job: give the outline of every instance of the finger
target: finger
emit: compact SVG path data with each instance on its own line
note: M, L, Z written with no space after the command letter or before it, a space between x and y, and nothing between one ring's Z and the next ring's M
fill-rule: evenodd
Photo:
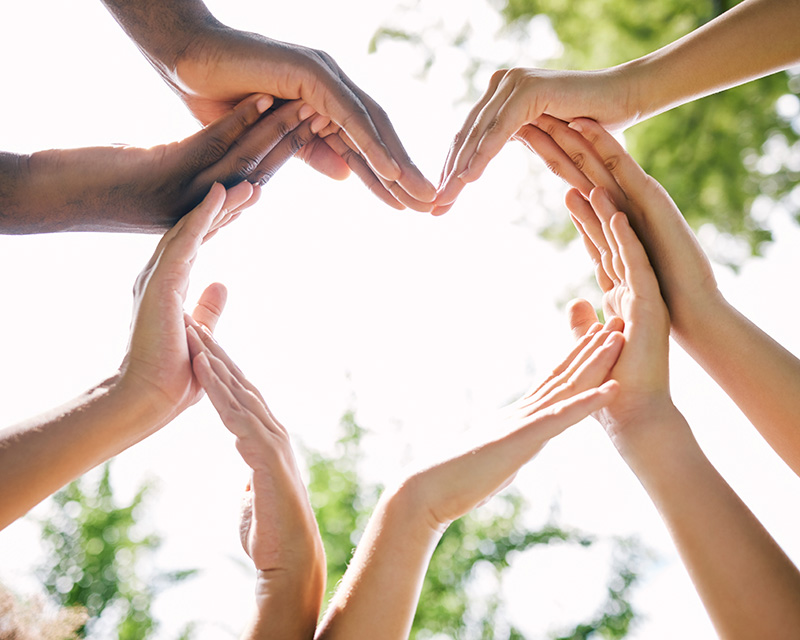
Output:
M315 138L311 130L310 121L305 121L290 133L285 136L276 146L267 153L247 180L262 186L267 183L285 163L289 159Z
M209 230L214 231L222 226L222 221L232 213L251 199L253 192L253 186L247 182L242 182L227 190L225 201L221 210L215 217Z
M551 172L582 193L587 196L595 185L573 161L564 149L547 133L539 127L531 125L522 126L514 137L519 140L540 157Z
M201 325L196 327L196 331L202 342L204 350L222 362L233 377L235 377L239 384L255 395L265 406L267 412L272 416L271 411L266 407L266 403L258 389L247 378L243 372L216 340L210 330Z
M238 437L247 437L258 433L260 427L258 418L244 407L229 383L230 377L223 378L219 375L224 371L213 356L202 350L192 361L193 371L198 381L205 391L209 399L217 411L223 423L229 431Z
M248 200L243 204L232 210L226 212L222 217L218 216L215 220L214 225L209 233L204 240L204 242L208 241L218 230L226 226L238 218L242 212L257 203L260 198L262 191L260 185L249 183L252 188L252 194Z
M463 167L460 177L466 182L476 181L483 173L490 160L496 156L514 134L521 128L540 115L540 111L521 87L516 77L520 70L510 70L506 76L498 91L498 95L493 98L479 116L473 129L476 138L472 155L468 157L465 152L457 161L455 171ZM508 85L510 89L505 89L504 84Z
M297 154L300 159L319 172L335 180L344 180L350 175L351 171L347 164L324 140L325 135L324 130L317 133L316 137L308 144L303 147ZM313 130L313 121L311 125Z
M620 259L625 266L626 280L631 290L637 295L660 295L658 282L645 250L629 223L624 213L618 212L611 219L610 227L619 247Z
M649 177L617 140L600 125L593 120L581 118L570 123L569 128L579 133L590 144L602 161L605 168L613 177L620 190L633 199L640 192L641 186L649 181ZM612 198L617 202L619 206L623 206L625 200L616 200L620 195L612 191ZM609 188L614 186L601 181L595 184Z
M587 363L593 361L602 352L602 362L608 363L610 367L616 359L618 352L612 343L610 352L607 346L613 335L617 335L604 328L592 336L576 356L567 362L567 366L560 374L550 377L546 383L541 386L522 409L528 411L535 410L548 405L565 396L588 388L592 385L581 384L580 372ZM594 382L594 386L604 380L604 376ZM612 361L607 358L609 353L615 354Z
M203 291L191 316L194 321L208 328L212 333L216 327L227 301L227 290L225 286L219 283L215 283L210 285Z
M470 112L463 126L456 136L446 164L446 171L435 202L437 206L453 203L466 184L463 174L466 170L469 162L475 152L486 124L493 120L499 108L506 100L510 94L512 88L508 83L504 83L508 70L502 69L494 73L483 96Z
M499 85L507 72L507 69L501 69L493 73L488 86L484 93L481 97L471 109L462 126L455 136L450 146L446 160L440 178L440 190L445 185L442 184L453 171L456 160L465 144L469 133L473 126L478 116L494 95Z
M573 337L577 340L584 337L591 330L598 327L599 322L597 314L593 306L586 299L575 299L568 303L567 308L567 314L569 326Z
M389 181L401 181L410 194L421 201L433 201L436 190L410 161L386 114L381 107L349 79L330 56L320 52L321 68L308 79L318 95L310 96L307 100L321 115L328 116L345 130L376 174Z
M553 404L524 418L519 419L524 425L515 432L514 444L524 450L528 446L526 441L531 439L535 442L543 438L550 439L607 405L612 401L619 391L619 386L616 381L611 380L598 387L587 390Z
M226 191L222 185L215 183L201 202L193 210L186 214L176 227L175 233L168 232L156 250L156 262L153 277L158 273L171 273L181 278L188 278L188 274L194 259L214 219L221 210L226 196Z
M597 282L603 292L610 290L618 280L617 275L614 270L613 254L604 230L603 224L592 205L584 199L582 195L575 190L571 190L567 195L565 202L573 217L578 223L576 227L584 239L585 245L594 265Z
M304 105L303 101L291 101L265 116L237 139L229 148L222 158L198 174L194 181L201 183L213 181L220 181L228 187L248 179L257 168L266 155L303 121L300 112Z
M535 122L563 151L575 169L581 172L592 185L605 187L616 201L623 205L626 201L625 194L619 186L614 176L607 168L602 158L596 149L590 144L586 138L573 128L568 123L543 113ZM581 189L582 193L587 197L590 190Z
M409 200L416 203L415 210L429 211L436 196L436 188L421 172L408 155L386 113L373 99L345 77L347 82L350 83L350 87L366 107L381 136L384 144L401 170L399 177L394 178L384 175L381 171L376 171L377 175L390 182L395 182ZM362 148L361 150L366 160L372 165L372 156ZM346 126L342 128L350 135ZM360 143L350 136L357 145Z
M325 142L345 161L350 168L361 180L370 191L386 204L398 210L404 209L404 206L386 189L367 163L363 159L360 154L349 147L338 134L325 137Z
M612 267L615 275L611 276L617 283L625 280L625 269L620 257L616 240L611 230L610 225L611 219L617 211L617 207L609 198L606 190L602 187L597 187L590 195L590 200L592 207L601 223L606 242L610 251Z
M241 408L256 419L257 423L250 422L246 423L249 428L255 427L259 429L266 429L273 433L280 433L285 435L286 431L281 424L276 421L267 407L263 399L252 384L243 377L238 367L229 368L228 363L217 357L207 349L200 354L207 358L214 373L221 382L228 390L230 395ZM232 431L232 425L228 425Z
M513 413L528 406L552 385L553 381L558 379L572 366L590 344L595 348L605 339L601 336L599 341L596 339L598 334L603 330L603 325L596 321L579 340L564 360L538 385L518 400L504 408L503 413Z
M254 94L244 99L230 111L213 122L205 128L184 141L190 151L189 160L190 173L196 173L215 163L224 157L232 145L254 125L273 103L272 97L264 94Z

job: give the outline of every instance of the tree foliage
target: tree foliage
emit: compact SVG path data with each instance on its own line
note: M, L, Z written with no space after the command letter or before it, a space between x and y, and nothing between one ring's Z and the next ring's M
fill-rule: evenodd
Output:
M442 537L433 556L423 587L411 634L416 639L449 637L461 640L522 640L523 633L505 621L506 612L500 589L504 575L515 556L535 547L562 544L590 547L598 541L596 537L551 523L537 530L526 528L522 522L526 502L517 493L509 492L451 525ZM341 420L342 435L332 456L310 451L307 455L310 479L309 492L319 522L328 560L328 600L339 583L381 491L381 487L364 482L359 473L364 429L358 425L352 412L347 412ZM606 639L624 638L636 619L629 598L641 572L644 551L637 542L630 540L614 540L614 564L611 568L606 600L593 618L576 624L564 634L559 635L559 640L587 638L595 634ZM473 593L479 582L487 580L493 585L490 594L477 599Z
M767 214L752 211L753 203L760 194L785 207L800 221L800 198L789 196L800 180L800 117L781 115L776 109L776 101L787 94L800 95L800 76L779 73L668 111L632 128L625 134L629 149L645 170L665 185L692 226L697 229L708 223L731 242L718 244L715 257L734 266L751 254L758 254L772 238ZM514 41L517 53L533 45L531 23L546 17L563 47L561 54L540 64L551 68L596 69L611 66L642 56L686 34L738 3L727 0L668 0L646 3L631 0L508 0L493 3L505 25L496 35L496 44ZM419 33L394 23L378 30L371 45L373 50L386 40L400 40L425 51L425 70L432 67L440 50L429 43L445 41L451 47L466 52L472 61L463 70L467 83L474 83L479 71L504 66L530 66L522 59L491 60L489 51L469 46L470 37L479 27L466 21L454 28L439 22L425 27ZM417 3L416 9L406 10L399 22L414 23L408 15L425 3ZM471 87L465 96L474 99L484 87ZM548 236L560 237L559 229L546 229Z
M85 475L52 496L53 514L42 523L42 537L47 557L38 572L48 593L63 607L83 607L89 615L88 623L78 631L82 637L91 637L101 618L114 620L115 636L121 640L140 640L148 637L158 628L151 612L153 600L159 591L192 575L194 571L184 571L167 574L155 574L144 569L160 545L160 539L154 534L141 532L141 514L152 486L148 484L142 485L129 505L118 505L110 479L110 463L106 463L96 483L92 486Z

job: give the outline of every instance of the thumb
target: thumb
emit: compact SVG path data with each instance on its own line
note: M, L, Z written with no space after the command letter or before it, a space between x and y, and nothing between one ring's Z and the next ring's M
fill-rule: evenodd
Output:
M227 297L227 290L225 286L219 283L210 284L203 292L192 314L192 318L197 322L203 325L213 332L219 320L226 303Z
M570 302L567 307L567 312L569 324L573 337L577 340L584 336L589 329L599 321L594 307L585 299L577 299Z

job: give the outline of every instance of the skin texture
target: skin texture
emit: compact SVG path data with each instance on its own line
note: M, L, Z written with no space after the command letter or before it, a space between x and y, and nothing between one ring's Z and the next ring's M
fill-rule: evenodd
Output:
M155 432L200 398L202 391L192 371L185 329L187 318L183 307L191 266L202 242L241 207L253 201L253 186L242 183L227 192L220 184L214 185L204 200L161 239L153 256L138 277L134 289L134 314L129 345L120 367L113 375L77 398L47 413L0 431L0 484L3 488L3 498L0 502L0 528L4 528L68 482ZM212 284L203 293L192 315L193 321L213 330L225 305L225 289Z
M626 218L602 190L593 191L589 202L575 189L567 195L567 203L598 273L606 317L621 317L625 324L625 347L610 376L620 387L615 398L595 414L625 461L636 474L662 516L698 592L721 639L792 638L800 621L800 573L702 453L687 423L670 399L667 370L669 319L666 305L660 296L658 282L643 247ZM580 300L571 306L571 326L578 337L597 320L592 306Z
M281 100L304 100L316 114L311 123L311 131L318 136L301 152L303 159L318 170L336 179L343 179L353 170L377 196L397 208L407 206L420 211L430 211L436 189L420 172L409 158L383 109L368 95L352 82L328 53L297 45L273 40L260 35L230 28L216 20L200 0L172 0L165 2L154 0L104 0L104 4L164 79L179 96L198 120L205 125L251 93L264 93Z
M175 224L180 217L197 205L215 181L229 187L247 180L256 186L255 194L294 153L312 138L308 116L302 102L288 103L264 116L274 101L270 96L253 94L206 128L182 141L145 149L121 146L41 151L28 156L0 154L0 233L40 233L62 231L115 231L162 232Z
M593 71L559 71L519 68L495 72L483 97L476 103L453 141L440 177L440 184L433 213L438 215L448 211L465 185L478 179L490 161L511 138L520 138L528 127L544 113L568 122L581 117L590 118L611 129L622 128L687 102L792 66L800 62L800 42L795 28L800 20L800 0L745 0L735 7L684 37L646 56L615 67Z
M193 322L187 329L188 342L192 357L193 370L226 427L236 438L236 447L252 473L246 491L240 528L243 546L258 571L256 591L256 612L241 638L312 638L325 592L326 568L325 556L315 517L296 463L287 431L274 417L261 395L213 338L213 333Z
M526 140L530 147L542 157L550 168L587 197L596 198L603 192L626 214L648 253L669 311L672 336L715 380L736 403L769 444L796 473L800 475L800 438L796 418L800 410L800 361L731 306L719 290L709 262L688 225L668 194L656 181L645 173L615 139L595 122L583 119L568 124L546 116L539 119L539 128L530 128ZM586 231L593 233L594 223Z
M617 391L616 382L603 383L622 350L621 322L611 322L605 328L597 323L587 331L563 363L537 388L506 409L499 437L468 452L413 475L394 490L384 493L370 520L352 561L317 631L317 640L340 638L404 639L408 637L424 576L432 553L443 532L451 523L485 502L512 481L519 468L533 458L551 438L613 400Z

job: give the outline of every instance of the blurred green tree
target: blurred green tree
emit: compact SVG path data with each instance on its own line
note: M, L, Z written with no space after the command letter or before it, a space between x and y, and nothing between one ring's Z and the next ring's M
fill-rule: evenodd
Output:
M193 570L144 575L143 570L162 542L152 533L144 534L141 530L141 515L152 487L148 482L139 489L130 504L119 506L110 480L110 463L105 464L94 486L85 476L71 483L52 497L53 514L41 523L43 544L46 551L45 559L38 572L48 593L63 607L83 607L90 618L79 631L81 637L93 637L93 631L104 614L115 623L115 636L121 640L140 640L151 636L158 626L151 610L154 598L160 591L193 575ZM191 628L183 630L181 638L189 640Z
M800 116L780 114L775 105L785 94L800 95L800 75L778 73L672 110L633 127L625 134L628 147L645 170L665 185L694 229L711 223L726 241L712 248L716 259L735 266L751 255L757 255L772 238L768 219L770 210L753 212L753 203L760 194L780 203L800 221L800 190L790 197L800 178ZM514 43L510 50L523 58L526 48L533 48L536 30L531 28L534 21L548 20L563 48L559 54L539 63L548 68L597 69L615 65L648 53L684 35L738 3L730 0L666 0L650 4L627 0L500 0L489 3L501 14L503 27L494 37L499 51L510 51L502 43ZM485 88L474 86L479 72L514 66L531 66L510 54L504 59L491 58L488 50L470 42L479 27L466 19L458 26L444 20L423 26L408 14L421 11L422 2L404 6L399 19L378 29L369 47L372 52L385 40L404 41L424 52L423 74L433 67L444 46L464 52L471 61L463 69L469 88L465 96L473 101ZM547 236L569 238L566 216L559 216L560 223L544 230ZM415 24L415 29L399 27L394 23Z
M426 577L412 629L411 637L419 640L435 637L448 637L463 640L522 640L524 636L521 631L505 622L505 610L500 589L503 576L515 555L540 545L569 544L588 548L600 540L596 537L551 523L537 530L528 529L521 523L526 503L517 493L509 492L494 499L493 504L477 510L452 524L445 532L434 554ZM358 424L352 411L348 411L341 420L342 435L332 456L310 451L306 456L309 470L309 492L320 526L328 560L328 600L338 584L383 488L363 481L358 469L363 456L362 440L365 430ZM640 576L646 555L640 544L633 540L615 538L613 563L607 588L607 597L595 616L558 635L558 640L576 640L593 636L614 639L625 637L635 621L635 614L630 602L631 593ZM472 596L479 580L488 580L494 585L489 595Z

